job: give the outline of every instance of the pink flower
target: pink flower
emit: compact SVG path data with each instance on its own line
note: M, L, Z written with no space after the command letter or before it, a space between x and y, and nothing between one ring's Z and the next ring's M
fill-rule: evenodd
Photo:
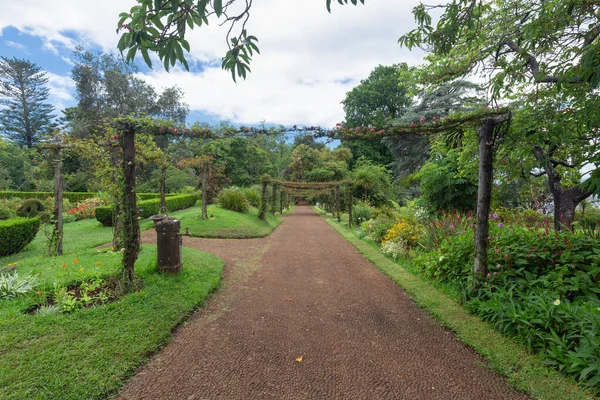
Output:
M490 278L491 276L491 275L489 272L487 275L487 278Z
M410 124L411 127L414 127L415 125L414 121L413 123L412 121Z
M422 123L426 120L423 118L424 117L420 118L420 123Z
M357 126L355 130L358 131L361 129L358 127Z
M501 267L500 263L499 265L498 263L496 266L497 269L500 269Z
M499 272L494 272L493 275L497 275L498 273Z
M373 126L370 130L370 132L375 132L375 128Z
M507 259L508 259L509 255L508 257L508 254L504 254L504 258Z

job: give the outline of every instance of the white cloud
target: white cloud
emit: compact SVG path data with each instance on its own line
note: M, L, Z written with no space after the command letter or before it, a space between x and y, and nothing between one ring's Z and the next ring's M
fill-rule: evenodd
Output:
M7 40L4 41L4 42L7 46L12 47L18 49L24 49L25 47L23 44L17 43L13 41Z
M252 72L247 80L234 85L230 75L220 69L220 59L226 52L225 35L227 27L219 27L217 23L187 33L192 49L191 59L212 65L199 73L189 73L176 69L167 74L157 62L156 70L141 77L159 89L176 84L185 91L187 101L193 110L204 111L235 122L254 123L261 121L286 124L301 123L330 126L343 119L342 101L346 92L367 76L376 65L404 62L414 65L420 62L422 54L403 50L396 44L398 37L414 25L410 11L417 1L371 0L364 6L339 6L334 2L332 13L326 13L324 0L285 1L277 0L263 0L254 4L247 30L258 37L261 52L252 63ZM0 19L0 30L7 26L13 26L22 31L43 37L48 49L57 51L62 47L73 49L77 44L72 38L74 32L81 40L83 45L93 43L108 51L114 51L118 37L115 31L118 13L134 5L134 1L106 0L92 7L89 2L74 0L31 0L5 4ZM67 86L62 86L58 96L66 96Z
M63 76L55 74L50 72L46 72L46 76L48 80L49 93L50 101L55 104L56 108L60 109L58 102L62 107L65 102L69 103L74 101L73 92L75 88L75 84L73 80L68 76Z

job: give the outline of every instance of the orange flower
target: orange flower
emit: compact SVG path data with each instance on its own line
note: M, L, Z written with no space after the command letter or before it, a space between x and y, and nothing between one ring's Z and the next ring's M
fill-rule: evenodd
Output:
M96 265L100 265L102 263L98 261L97 263L96 261Z
M64 269L68 266L65 264L64 264L60 267L63 269Z
M77 264L78 263L78 259L76 257L73 261L74 264Z

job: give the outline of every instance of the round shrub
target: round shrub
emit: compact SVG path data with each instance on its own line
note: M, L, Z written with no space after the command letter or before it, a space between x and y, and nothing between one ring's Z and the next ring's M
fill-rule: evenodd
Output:
M42 202L38 199L31 199L26 199L22 204L17 211L17 215L20 217L27 217L29 218L38 216L42 212L46 210Z
M217 203L221 208L237 212L244 213L248 211L249 207L248 201L243 193L240 189L236 188L228 188L221 191L217 197Z
M40 226L40 221L39 216L35 218L18 218L4 221L0 221L0 243L0 256L4 256L17 253L20 251L35 238Z
M11 209L6 206L0 205L0 220L6 220L10 219L14 217L13 211Z

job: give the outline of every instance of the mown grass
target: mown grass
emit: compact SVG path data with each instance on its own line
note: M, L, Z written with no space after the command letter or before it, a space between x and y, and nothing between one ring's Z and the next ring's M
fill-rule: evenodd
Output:
M240 213L223 209L215 205L208 205L208 211L209 219L202 219L200 207L198 206L185 210L172 213L171 216L180 220L182 232L189 228L189 233L194 237L215 238L254 238L267 236L283 221L282 217L267 213L266 221L258 218L258 209L251 207L247 213ZM291 212L289 209L285 214Z
M170 340L172 330L188 316L190 312L203 303L210 293L219 286L223 265L222 260L211 254L190 249L183 249L183 273L176 276L165 275L156 272L155 246L144 246L136 265L136 272L143 285L141 289L106 305L78 310L68 314L34 315L23 313L26 309L37 302L37 292L12 300L0 301L0 399L87 399L104 398L117 391L138 366L146 361L149 356ZM89 220L65 225L65 255L53 258L45 256L45 239L42 232L24 251L16 255L0 258L0 268L17 261L17 270L24 273L31 271L39 277L36 291L50 291L56 285L70 285L98 277L102 278L112 276L119 270L120 254L105 249L99 250L92 247L111 241L112 229L101 227L97 221ZM146 228L153 224L150 220L141 224Z
M383 255L375 245L361 240L353 230L331 219L326 221L345 239L349 242L367 259L372 262L384 273L410 294L417 303L439 320L441 324L450 328L457 334L458 338L470 346L487 359L491 368L503 375L517 388L527 393L534 399L547 400L567 400L594 399L593 395L577 387L574 381L545 366L541 358L528 352L525 348L514 340L499 333L488 324L466 310L458 303L421 277L412 273L406 261L395 262Z

